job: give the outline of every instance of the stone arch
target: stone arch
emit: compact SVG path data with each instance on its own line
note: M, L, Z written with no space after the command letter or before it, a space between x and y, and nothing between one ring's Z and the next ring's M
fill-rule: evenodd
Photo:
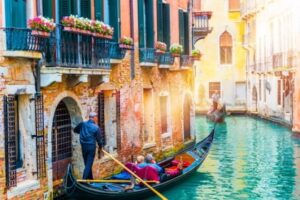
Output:
M79 99L74 93L69 91L65 91L65 92L60 93L55 99L52 104L49 113L49 119L48 123L46 123L48 126L48 131L47 129L48 135L48 156L49 160L48 165L48 187L52 189L53 187L53 165L52 161L53 157L52 152L52 138L53 124L56 111L57 107L63 102L65 105L67 109L70 118L71 124L71 138L72 152L77 152L72 154L79 157L77 157L74 160L72 155L72 163L75 169L77 170L83 162L81 156L80 149L79 136L78 134L74 134L73 129L79 122L83 121L84 117L83 109L82 108Z

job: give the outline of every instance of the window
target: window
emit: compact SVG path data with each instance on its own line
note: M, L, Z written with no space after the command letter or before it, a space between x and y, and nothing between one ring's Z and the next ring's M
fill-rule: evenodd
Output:
M157 40L160 41L165 42L168 47L170 46L170 5L162 2L162 0L158 0L157 3Z
M223 64L232 64L232 38L230 34L226 31L220 36L220 63Z
M56 14L53 13L53 4L52 0L43 0L42 2L43 12L43 16L50 18L54 18L52 17Z
M152 89L144 89L143 92L143 105L144 109L143 128L143 140L144 144L150 143L154 142L154 112L153 114L154 109L153 104Z
M281 99L282 97L281 92L282 94L281 87L281 80L278 80L277 83L277 104L280 105L281 105Z
M217 94L220 96L220 82L209 82L209 98L212 98L212 95L216 93Z
M262 96L261 87L262 87L261 80L259 80L259 100L261 101L262 100Z
M77 2L73 0L60 0L59 11L60 18L62 18L64 16L68 16L72 14L75 15L77 14Z
M239 11L240 7L240 0L229 0L229 11Z
M153 17L154 19L153 10L153 0L138 0L138 21L139 27L138 25L139 31L139 46L142 48L153 48L154 44L154 28Z
M189 53L189 23L189 16L188 12L184 12L184 11L180 9L178 12L179 12L179 43L183 46L184 50L184 54L188 55Z
M161 121L161 133L163 134L168 132L168 124L167 107L167 96L161 96L160 99L160 105Z
M236 100L238 100L242 101L246 100L246 83L244 82L236 82Z

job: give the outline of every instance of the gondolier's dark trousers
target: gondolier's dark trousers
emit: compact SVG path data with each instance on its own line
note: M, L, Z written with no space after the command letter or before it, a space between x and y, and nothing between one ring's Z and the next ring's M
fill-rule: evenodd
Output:
M85 167L83 174L83 179L93 179L92 168L94 160L96 149L96 145L86 144L82 144L82 153L84 161Z

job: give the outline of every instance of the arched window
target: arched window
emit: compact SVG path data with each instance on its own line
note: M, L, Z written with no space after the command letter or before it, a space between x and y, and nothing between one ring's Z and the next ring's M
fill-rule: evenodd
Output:
M220 37L220 63L223 64L232 64L232 37L226 30Z

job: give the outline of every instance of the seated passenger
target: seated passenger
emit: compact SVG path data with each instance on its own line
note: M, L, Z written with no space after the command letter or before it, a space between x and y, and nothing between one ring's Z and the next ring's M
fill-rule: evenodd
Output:
M136 164L140 164L144 162L144 156L140 155L138 156L137 157Z
M163 168L158 165L155 161L152 155L153 154L147 154L146 158L145 156L145 161L143 163L139 164L138 163L138 167L143 168L147 166L149 166L154 167L157 171L159 173L163 173Z

